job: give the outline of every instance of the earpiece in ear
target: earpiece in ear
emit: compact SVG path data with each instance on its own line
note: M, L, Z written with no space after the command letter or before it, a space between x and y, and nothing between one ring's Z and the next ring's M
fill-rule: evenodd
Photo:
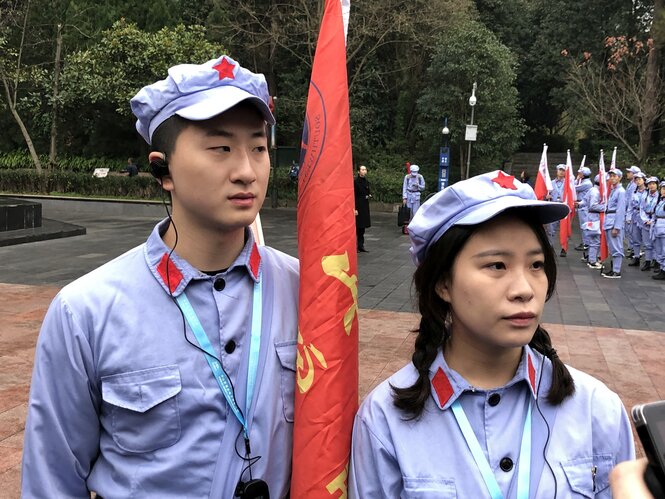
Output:
M156 178L160 179L165 176L169 175L169 170L168 163L165 157L161 158L156 158L150 162L150 167L152 175Z

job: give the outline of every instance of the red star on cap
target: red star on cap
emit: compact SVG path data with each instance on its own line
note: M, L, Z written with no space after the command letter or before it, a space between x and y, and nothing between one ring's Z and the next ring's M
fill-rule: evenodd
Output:
M219 73L219 80L226 78L234 79L233 69L235 68L235 65L228 62L227 58L223 58L219 63L212 67Z
M499 171L497 176L491 180L496 183L501 187L513 190L517 190L517 188L514 184L515 176L505 174L503 171Z

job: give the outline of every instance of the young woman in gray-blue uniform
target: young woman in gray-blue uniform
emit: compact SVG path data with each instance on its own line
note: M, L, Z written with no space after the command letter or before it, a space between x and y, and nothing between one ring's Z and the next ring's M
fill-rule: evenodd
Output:
M653 222L652 227L653 227L654 249L655 256L658 266L658 273L652 277L653 279L660 280L665 280L665 180L659 183L659 200L654 211L652 218Z
M625 195L625 190L621 183L622 171L616 168L609 170L609 176L610 188L603 227L605 233L608 250L611 261L606 269L601 270L601 275L606 278L617 279L621 278L621 268L624 255L624 231L626 206Z
M627 238L629 242L629 254L634 256L629 258L628 266L639 266L640 262L640 254L643 242L642 237L642 232L643 222L640 217L640 206L643 198L646 193L645 174L640 171L634 175L634 180L630 183L626 189L627 206L626 217L626 228Z
M270 167L266 124L274 124L265 77L245 69L227 55L200 65L184 64L170 68L166 79L143 88L131 101L139 132L150 146L151 170L171 199L172 213L155 227L146 242L63 288L49 307L37 344L26 427L22 477L22 498L85 498L93 491L103 498L232 498L237 492L242 497L287 497L290 486L297 332L298 261L269 247L258 247L249 228L265 199Z
M656 267L656 261L654 256L653 231L653 217L659 196L658 189L658 177L650 177L646 180L647 184L647 190L642 198L639 209L639 216L642 223L641 228L642 232L641 236L644 243L645 253L643 262L639 270L646 271Z
M608 475L615 463L634 458L633 436L628 418L619 397L597 379L563 364L539 320L546 300L553 294L556 280L556 258L542 225L562 218L569 212L566 205L536 200L531 188L498 170L454 184L426 201L410 225L411 253L417 267L414 278L421 317L411 363L379 385L364 401L355 419L349 480L349 497L366 499L407 497L514 498L589 497L610 498Z
M584 230L584 226L586 222L588 210L588 206L582 203L588 192L593 186L593 185L590 179L591 171L588 167L581 167L578 171L577 176L575 181L576 197L578 201L577 208L577 212L582 236L582 240L581 244L575 247L576 250L583 251L587 250L589 245L588 241L586 239L586 234ZM582 259L586 261L586 257Z

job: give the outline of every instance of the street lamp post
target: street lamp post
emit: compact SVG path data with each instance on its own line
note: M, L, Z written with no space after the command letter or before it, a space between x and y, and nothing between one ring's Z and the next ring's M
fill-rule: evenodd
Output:
M444 116L444 125L441 132L443 137L443 145L440 149L439 166L439 173L438 192L448 186L448 174L450 161L449 146L449 142L448 142L450 131L448 127L448 118Z
M476 140L476 135L477 127L474 127L473 123L474 121L474 111L477 100L475 94L477 86L476 82L473 82L472 94L469 99L469 104L471 107L471 121L469 126L467 126L465 139L468 141L468 151L467 155L466 176L465 178L469 179L470 171L470 162L471 148L472 142Z

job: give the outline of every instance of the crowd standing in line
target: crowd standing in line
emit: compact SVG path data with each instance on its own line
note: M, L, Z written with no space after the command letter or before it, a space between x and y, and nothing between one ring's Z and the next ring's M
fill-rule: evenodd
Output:
M609 190L606 203L602 199L600 189L600 178L597 174L592 185L590 180L591 170L587 167L580 168L577 174L575 185L577 200L575 204L581 230L582 240L574 249L583 252L582 261L586 262L589 268L601 271L602 277L620 279L623 259L628 258L628 267L638 267L642 271L654 271L654 280L665 280L665 270L663 266L665 255L662 245L662 239L665 232L665 222L662 212L665 201L665 180L660 180L655 176L647 176L638 166L630 166L626 171L627 183L625 189L621 183L623 173L618 167L608 171L606 180ZM609 260L604 264L600 260L601 231L603 230L609 254ZM553 180L552 201L558 201L557 180ZM604 214L604 224L600 226L601 214ZM551 240L554 234L548 231Z

